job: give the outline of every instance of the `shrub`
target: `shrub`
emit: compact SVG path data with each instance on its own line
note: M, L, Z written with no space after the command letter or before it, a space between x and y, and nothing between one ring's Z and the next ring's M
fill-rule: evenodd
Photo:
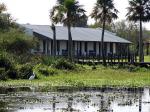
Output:
M57 58L52 57L48 56L44 56L46 57L42 57L42 64L49 66L50 66L55 63L56 60L57 62Z
M31 49L34 48L35 44L35 42L32 37L30 37L26 35L25 34L22 30L21 32L21 29L17 29L11 28L9 31L4 33L0 32L1 37L0 40L0 49L4 51L5 49L8 52L10 52L14 54L25 54L29 52L30 52Z
M61 59L56 60L56 61L53 65L54 68L58 69L71 70L75 70L76 69L76 65L68 60L66 59L61 58Z
M39 72L45 76L50 76L56 74L56 70L50 67L43 67L45 68L41 68L40 67Z
M8 42L7 49L8 51L19 55L21 54L25 54L29 53L32 47L32 42L31 41L20 38L16 38L15 40L9 43Z
M7 71L6 73L5 68L0 68L0 80L7 80Z
M57 70L49 66L44 65L40 64L38 66L37 64L34 68L34 71L36 75L36 78L40 79L41 78L44 76L50 76L56 74L57 74Z
M27 63L28 64L18 65L17 69L18 77L18 78L23 79L29 79L29 78L33 73L33 66L31 64Z
M1 55L0 56L0 67L2 67L6 69L7 70L11 68L12 68L12 64L11 64L10 60Z

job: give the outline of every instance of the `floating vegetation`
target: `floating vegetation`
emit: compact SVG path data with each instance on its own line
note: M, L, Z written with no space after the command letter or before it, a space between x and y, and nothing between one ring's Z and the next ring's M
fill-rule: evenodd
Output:
M27 88L25 88L25 90L22 88L14 88L10 91L9 92L7 88L3 88L5 92L6 89L7 91L7 92L0 93L0 111L5 112L10 111L29 112L27 111L38 112L36 111L44 112L48 111L59 112L71 112L69 111L76 112L82 112L84 111L89 112L93 111L94 112L125 112L129 111L136 112L140 109L144 112L149 112L149 108L148 108L150 105L149 100L150 102L150 89L148 88L141 88L137 89L129 88L124 89L122 88L105 88L98 90L74 91L56 92L37 92L32 89L29 92ZM2 89L1 87L1 91L3 91Z

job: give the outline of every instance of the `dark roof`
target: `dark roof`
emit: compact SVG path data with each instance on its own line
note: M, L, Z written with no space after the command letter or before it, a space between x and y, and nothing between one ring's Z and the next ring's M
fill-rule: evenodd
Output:
M72 27L71 30L72 35L72 39L75 41L99 41L99 42L101 41L101 37L102 29L98 28L100 29L86 28L76 27ZM53 39L53 33L49 25L34 25L24 24L26 25L21 25L24 27L28 29L30 29L34 32L49 38L52 39ZM115 34L106 30L105 32L104 41L107 42L126 43L131 43L131 42L115 35ZM60 26L56 26L56 39L59 40L68 40L68 32L67 27Z

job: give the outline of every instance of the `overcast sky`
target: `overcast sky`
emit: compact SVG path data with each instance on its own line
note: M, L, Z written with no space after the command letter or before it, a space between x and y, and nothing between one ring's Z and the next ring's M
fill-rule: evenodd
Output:
M8 12L12 14L12 16L16 19L18 23L23 23L23 24L27 23L34 24L38 24L45 25L50 24L49 16L49 12L51 8L55 5L56 1L57 0L0 0L2 4L2 2L6 4L7 6ZM128 7L128 0L114 0L115 6L119 11L119 20L125 19L125 16L127 12L126 7ZM96 1L97 0L78 0L82 6L83 4L86 11L88 16L91 12L94 5ZM150 31L150 23L146 23L145 25ZM93 20L89 19L88 24L94 23L93 22Z

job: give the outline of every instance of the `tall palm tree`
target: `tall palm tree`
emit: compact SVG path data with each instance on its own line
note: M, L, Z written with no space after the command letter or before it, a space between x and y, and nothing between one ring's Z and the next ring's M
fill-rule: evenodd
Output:
M140 62L144 62L144 58L143 45L143 39L142 26L142 22L146 22L150 21L150 0L130 0L129 3L130 6L126 9L128 9L127 17L130 21L134 21L135 22L140 21L140 29L139 44L139 60Z
M74 26L75 23L84 17L85 17L85 10L81 7L83 6L79 5L79 2L75 0L57 0L57 2L56 7L55 5L51 11L51 12L50 16L54 24L55 23L61 23L65 25L66 27L67 25L68 31L68 56L72 61L73 52L72 37L71 31L71 27Z
M52 24L51 28L53 32L53 49L52 54L55 58L56 54L56 48L57 44L56 39L56 29L54 24Z
M108 24L112 22L113 19L117 19L118 17L117 15L118 11L115 7L113 1L114 0L97 0L97 2L94 7L92 12L91 17L95 19L97 23L99 23L103 24L102 27L103 25L102 29L101 42L101 49L103 50L101 50L103 61L103 65L106 66L106 62L104 48L104 36L106 24L108 23Z

